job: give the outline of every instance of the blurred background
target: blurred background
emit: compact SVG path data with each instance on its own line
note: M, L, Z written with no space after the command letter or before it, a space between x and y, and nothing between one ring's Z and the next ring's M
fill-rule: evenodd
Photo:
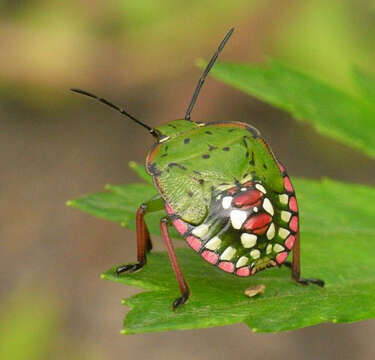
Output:
M134 260L136 252L135 235L115 224L96 219L64 205L67 199L102 190L106 183L119 184L138 180L128 168L129 160L143 162L153 139L141 128L107 108L68 92L69 87L80 87L99 94L125 106L132 113L152 126L183 116L201 71L195 65L196 58L208 59L228 29L234 25L237 30L221 56L222 61L264 62L268 56L279 58L336 86L355 93L350 73L353 63L371 72L375 64L375 2L368 0L289 0L218 1L90 0L0 0L0 7L0 213L0 359L88 359L93 360L141 358L148 359L227 359L229 355L239 359L257 358L320 359L374 359L375 347L371 334L375 332L375 321L341 325L326 324L293 332L277 334L252 334L245 325L189 331L130 336L119 334L126 309L120 303L121 298L134 294L138 290L99 280L99 274L115 264ZM375 163L363 155L318 134L306 124L297 123L289 115L208 78L193 114L193 119L201 121L246 121L259 128L292 175L313 178L325 176L344 181L375 184ZM156 250L163 250L163 245L156 239Z

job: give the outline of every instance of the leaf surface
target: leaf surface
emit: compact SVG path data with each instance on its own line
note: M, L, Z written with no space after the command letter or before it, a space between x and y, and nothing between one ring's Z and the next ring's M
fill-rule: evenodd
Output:
M242 279L226 273L207 263L190 249L178 249L177 254L192 294L187 304L173 312L171 304L180 293L166 252L149 254L147 266L137 273L118 276L114 273L114 268L103 274L103 278L113 281L142 288L143 292L124 300L124 304L131 308L124 322L124 333L138 333L217 326L244 322L255 331L270 332L290 330L325 322L352 322L375 317L375 207L375 189L367 186L343 183L325 179L318 181L295 179L294 183L298 196L301 215L302 276L307 277L317 277L325 280L327 287L301 286L290 280L290 270L286 268L274 268L261 272L253 277ZM107 186L109 191L74 200L70 204L96 216L115 221L123 221L124 226L134 229L134 216L137 206L151 197L156 193L154 188L147 184L132 184L119 186ZM159 220L164 214L163 210L148 216L147 221L151 234L159 234ZM266 292L251 299L244 295L244 289L259 284L265 284Z

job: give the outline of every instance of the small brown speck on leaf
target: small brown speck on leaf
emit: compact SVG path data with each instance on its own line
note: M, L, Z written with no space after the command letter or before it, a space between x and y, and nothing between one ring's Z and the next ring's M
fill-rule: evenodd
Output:
M261 294L265 292L266 286L263 284L259 284L248 288L244 291L244 294L249 297L253 297L259 294Z

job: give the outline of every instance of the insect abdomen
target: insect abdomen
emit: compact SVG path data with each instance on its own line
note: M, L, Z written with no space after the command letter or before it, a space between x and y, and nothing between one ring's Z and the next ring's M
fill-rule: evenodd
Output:
M170 206L166 203L166 209L175 227L184 238L192 249L198 253L208 262L227 272L242 276L249 276L268 267L279 265L285 261L294 244L296 234L298 230L298 209L295 194L290 180L284 169L280 166L284 180L284 192L277 193L269 189L259 181L249 181L243 184L236 184L225 190L213 191L209 213L201 224L194 226L184 221L174 213Z

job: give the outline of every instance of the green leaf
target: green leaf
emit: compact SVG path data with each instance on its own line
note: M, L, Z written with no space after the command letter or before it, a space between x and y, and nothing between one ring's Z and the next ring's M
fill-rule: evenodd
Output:
M374 101L370 102L366 99L344 92L308 75L274 61L269 61L266 66L247 64L223 63L216 64L212 71L213 76L218 79L279 108L289 112L297 119L310 122L318 131L343 143L359 150L371 157L375 157L375 108ZM374 82L365 74L357 71L356 78L368 96L373 96L375 87ZM200 66L204 66L204 62L199 61Z
M144 167L134 162L130 162L129 166L144 180L149 183L147 184L106 185L106 192L95 193L75 199L67 201L67 205L79 209L96 217L111 221L120 223L124 227L134 230L136 229L135 215L137 210L140 205L152 199L158 193L152 184L151 178L146 172ZM160 219L166 216L164 209L147 214L145 218L151 235L160 235L160 226L159 228ZM175 229L171 229L171 234L174 238L182 239Z
M363 95L365 97L370 101L373 103L375 102L375 78L373 74L368 73L364 71L358 67L354 67L353 71L353 75L359 89Z
M238 323L245 323L255 331L272 332L295 329L324 322L351 322L375 317L375 263L374 250L375 230L374 217L375 189L366 186L346 184L330 180L316 181L297 179L295 183L301 211L302 247L302 275L306 277L318 277L327 281L324 289L311 285L306 287L293 283L290 278L290 270L276 268L264 271L251 278L242 279L226 273L207 263L190 249L177 249L177 255L192 293L188 303L173 311L171 305L173 301L180 293L166 253L150 253L146 267L137 273L118 276L114 273L114 268L104 274L103 278L124 284L136 286L146 290L124 301L131 309L124 322L124 333L137 333L216 326ZM244 289L257 284L264 284L266 288L265 294L252 298L247 298L244 294Z

